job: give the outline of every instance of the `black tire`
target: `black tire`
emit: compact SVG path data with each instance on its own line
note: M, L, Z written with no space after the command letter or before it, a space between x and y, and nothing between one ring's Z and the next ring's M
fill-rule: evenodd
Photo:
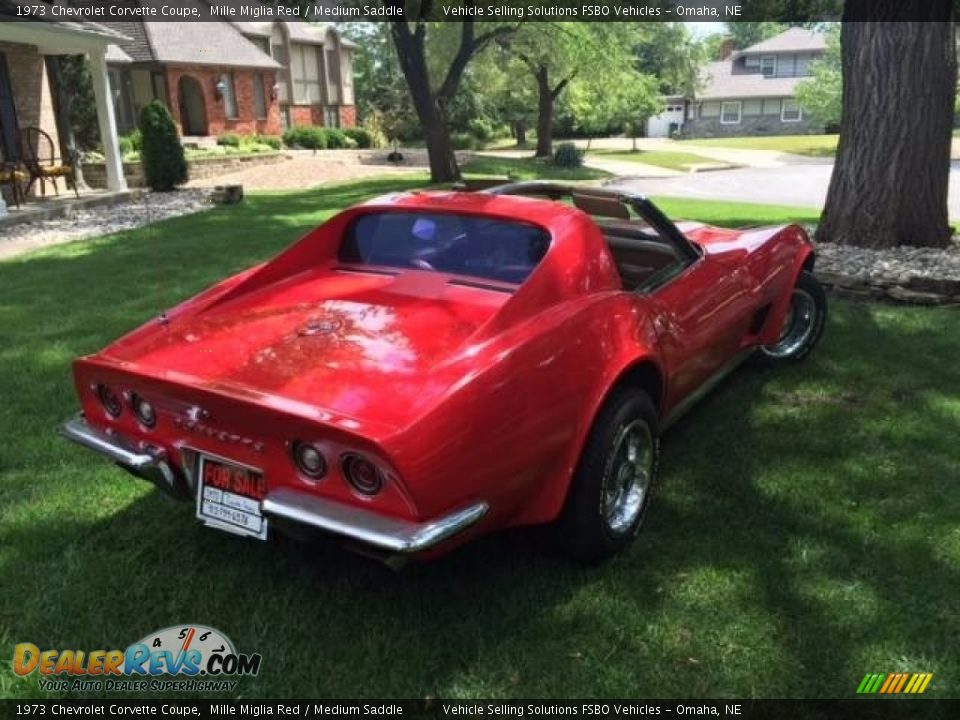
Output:
M820 284L810 272L802 271L791 296L791 304L780 338L776 344L759 347L756 356L759 363L768 367L775 367L795 363L805 358L814 349L822 334L827 316L827 300L825 292Z
M592 564L605 560L625 549L633 540L643 523L656 482L659 466L660 446L655 406L647 394L637 388L624 388L616 391L607 401L594 422L572 480L563 512L557 527L563 549L570 556L579 561ZM641 474L646 478L642 496L638 500L626 489L629 482L643 483ZM609 495L616 495L618 488L623 494L623 515L612 512L616 502ZM630 480L627 465L645 466L647 473L636 471L634 480ZM633 439L637 442L633 453L638 459L642 446L643 458L633 461L628 459Z

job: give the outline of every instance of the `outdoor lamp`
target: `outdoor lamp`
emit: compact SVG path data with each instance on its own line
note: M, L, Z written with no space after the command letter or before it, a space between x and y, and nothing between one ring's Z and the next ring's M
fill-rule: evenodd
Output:
M215 84L216 97L218 101L222 101L224 93L226 89L226 83L220 78Z

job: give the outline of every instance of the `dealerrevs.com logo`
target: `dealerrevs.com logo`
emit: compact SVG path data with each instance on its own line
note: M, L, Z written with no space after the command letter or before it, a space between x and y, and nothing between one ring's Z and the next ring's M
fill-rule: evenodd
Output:
M123 649L104 650L42 649L32 643L20 643L15 646L13 663L15 674L22 676L39 673L40 689L51 691L191 691L213 692L234 690L238 684L237 677L258 675L262 659L261 654L239 654L228 637L212 627L194 624L186 624L169 627L151 634Z

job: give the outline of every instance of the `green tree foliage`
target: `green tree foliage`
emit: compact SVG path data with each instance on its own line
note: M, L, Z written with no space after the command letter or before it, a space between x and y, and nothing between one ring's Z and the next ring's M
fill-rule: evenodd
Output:
M343 22L340 27L344 36L357 44L353 61L355 100L359 120L362 124L371 126L382 132L388 141L419 139L423 136L402 71L400 67L388 24L383 22Z
M695 40L686 25L681 22L655 22L638 24L634 29L635 36L626 38L632 47L635 68L638 72L658 78L660 92L665 95L693 95L698 83L699 71L703 63L714 58L708 55L708 46Z
M591 138L596 135L614 132L621 132L635 139L649 117L662 111L663 103L660 97L660 81L653 75L639 73L629 68L622 68L592 82L574 81L570 89L568 107L574 119L576 129L586 134Z
M804 111L827 126L836 126L841 122L842 99L842 72L840 34L840 27L834 26L828 32L826 53L810 67L811 77L798 83L796 90L797 99Z
M632 66L633 58L631 52L637 38L636 33L637 23L531 22L523 25L507 38L500 40L500 46L519 61L535 84L537 96L537 141L536 156L551 158L553 123L556 104L561 95L575 78L581 77L587 83L620 69Z
M151 189L158 191L169 191L188 180L188 170L183 149L173 120L165 105L156 99L143 108L139 121L139 127L142 134L142 158L147 184Z
M95 99L89 62L84 55L51 56L51 61L58 65L60 86L58 90L61 101L65 106L62 110L69 121L73 134L73 140L79 150L93 150L98 147L100 141Z

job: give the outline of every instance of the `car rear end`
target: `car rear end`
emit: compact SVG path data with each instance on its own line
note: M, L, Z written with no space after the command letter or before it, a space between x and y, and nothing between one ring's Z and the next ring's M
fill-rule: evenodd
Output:
M294 525L329 532L385 555L426 552L469 528L487 512L484 501L467 503L431 518L422 518L388 449L393 432L390 427L360 421L297 401L239 386L220 385L173 372L153 373L99 356L77 360L73 372L83 411L62 426L62 435L97 452L177 498L193 501L197 518L209 527L265 541L273 524Z

